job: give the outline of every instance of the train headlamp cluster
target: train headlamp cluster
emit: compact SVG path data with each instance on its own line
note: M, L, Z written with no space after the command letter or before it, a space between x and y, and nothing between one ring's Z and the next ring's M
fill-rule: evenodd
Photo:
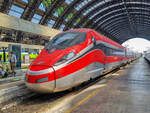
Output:
M77 55L73 52L72 52L68 53L68 54L64 56L55 63L56 66L66 62L67 61L71 59Z
M45 78L41 78L35 81L37 82L35 83L44 82L48 81L48 77L43 77Z

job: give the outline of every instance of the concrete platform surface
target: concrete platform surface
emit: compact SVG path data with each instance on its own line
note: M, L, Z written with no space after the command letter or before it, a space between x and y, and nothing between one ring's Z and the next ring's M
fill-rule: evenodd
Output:
M17 69L19 70L15 70L16 74L14 78L14 75L10 74L9 73L8 77L4 78L0 78L0 90L2 85L3 86L6 85L7 87L7 83L16 82L17 81L24 80L25 74L27 69Z
M67 113L71 112L72 113L150 113L150 65L142 58L140 58L137 62L130 66L130 67L124 74L117 76L113 77L107 84L106 86L93 93L86 101L83 100L78 103L70 108Z

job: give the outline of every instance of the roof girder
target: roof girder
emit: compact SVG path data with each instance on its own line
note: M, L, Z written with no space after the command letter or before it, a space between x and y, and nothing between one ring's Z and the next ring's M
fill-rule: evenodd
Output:
M85 21L88 20L86 19L90 17L99 10L103 10L104 11L110 8L108 7L110 6L106 6L110 3L110 4L114 4L115 5L110 7L112 7L119 6L121 3L117 3L116 1L112 1L108 2L103 5L99 7L95 8L92 10L85 16L83 18L79 24L77 26L81 24ZM92 22L92 19L90 19L84 27L87 27L85 26ZM117 5L115 4L116 2L117 4ZM93 18L94 18L94 17L93 16ZM118 5L118 4L119 4L119 5Z
M61 0L54 0L52 4L51 3L51 7L50 5L46 10L46 11L42 17L41 21L40 19L40 24L45 25L47 25L48 21L50 18L51 16L52 18L53 12L54 10L55 12L55 9L59 7L60 4L64 2L64 0L59 1Z
M118 22L118 23L113 24L110 26L105 27L107 28L103 28L107 31L111 29L110 28L114 29L115 28L122 29L118 26L122 26L122 24L126 24L127 26L126 22L121 22L123 23ZM137 24L142 26L143 27L150 27L150 24L148 23L142 23L142 24L138 22L137 23Z
M104 15L100 13L96 15L94 19L93 18L93 22L95 19L95 21L100 20L104 19L103 20L106 18L108 18L106 16L110 17L109 16L115 15L116 12L118 15L118 11L119 12L123 9L116 9L114 10L113 11L108 13L104 12L102 13L106 13ZM142 10L140 9L135 9L135 12L138 13L137 10ZM134 9L131 9L132 10L131 14L133 11L133 10ZM146 10L146 11L150 11L150 10ZM139 14L141 14L140 11ZM130 8L128 9L129 10L130 10ZM147 14L149 14L148 12ZM116 8L116 7L115 6L115 8ZM144 9L143 8L143 10L144 10ZM144 15L144 14L143 13L143 15ZM104 16L101 16L102 15Z
M35 13L40 4L41 4L42 0L30 0L30 2L28 2L27 6L26 6L22 15L21 18L27 20L31 21L31 20Z
M125 16L121 17L120 17L112 20L105 24L104 24L101 26L99 27L105 28L105 26L113 25L111 24L122 20L125 21L127 21L127 17L123 17Z
M79 17L80 14L81 16L82 12L83 12L89 8L89 5L91 7L92 6L98 2L101 2L101 0L93 0L91 1L87 4L84 6L82 7L84 8L82 8L77 12L76 13L74 16L68 23L65 27L64 30L66 30L71 26L72 26L74 21Z
M75 9L72 8L79 3L83 1L84 0L76 0L72 2L71 5L66 8L65 9L64 11L55 23L54 26L54 28L59 28L62 23L62 21L64 21L67 14L68 16L69 12L70 12Z
M125 17L121 17L123 16L116 18L117 19L112 19L112 20L105 24L101 25L101 28L105 28L105 26L109 25L113 25L111 24L116 22L114 21L119 22L117 21L127 18ZM144 17L145 21L148 20L146 21L150 20L150 19L147 15L147 19L145 18ZM137 22L140 18L136 20Z
M127 28L125 29L129 31L128 27L129 26L123 23L118 26L120 27L116 27L119 25L118 24L114 25L114 28L110 27L107 29L107 32L118 30L122 30L122 28ZM122 32L124 32L123 30Z
M1 0L2 4L1 9L0 7L0 12L7 13L8 13L9 9L10 10L12 3L13 5L14 0L2 0L4 1Z

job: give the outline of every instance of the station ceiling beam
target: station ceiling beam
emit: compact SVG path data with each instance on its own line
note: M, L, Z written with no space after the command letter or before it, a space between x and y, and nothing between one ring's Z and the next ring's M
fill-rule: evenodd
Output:
M1 3L0 12L7 13L9 12L10 8L14 1L15 0L1 0L0 3Z
M2 28L13 29L19 31L21 31L34 34L41 36L52 37L56 35L56 34L61 32L61 31L54 29L41 25L35 24L31 22L21 19L16 18L2 13L0 13L0 27Z
M89 8L93 7L95 5L100 2L103 2L100 0L93 0L91 1L87 3L89 4L87 4L83 7L77 12L76 13L73 17L68 23L65 27L64 30L66 30L72 27L74 23L80 16L81 14L82 16L84 11L89 10ZM82 20L81 19L81 21L82 21Z
M104 35L109 37L114 40L118 42L122 42L122 41L127 39L132 36L135 37L143 35L143 37L148 37L146 38L150 40L150 36L148 31L150 20L149 22L150 16L150 1L148 0L44 0L45 1L51 3L41 8L45 9L43 10L39 7L43 1L43 0L29 0L27 2L22 0L0 0L0 11L4 13L9 14L9 11L12 5L14 5L23 9L24 9L24 11L21 16L22 19L31 21L34 16L34 14L39 14L37 15L41 16L38 22L36 22L40 24L49 26L49 27L63 30L67 30L73 28L80 28L82 27L95 29L96 31L101 33ZM59 8L62 8L62 11L58 13ZM120 26L126 26L126 29L123 27Z
M111 3L112 6L110 7L113 7L115 9L116 6L120 6L120 2L119 4L117 0L117 2L115 1L110 1L106 3L105 0L104 1L100 1L102 2L100 6L92 9L92 10L88 12L88 14L81 19L80 23L77 24L76 27L80 26L81 24L82 26L82 22L83 24L85 20L86 22L87 18L91 18L89 20L83 27L86 27L86 25L93 23L93 19L96 18L97 13L104 12L102 11L109 10L109 6ZM103 16L102 14L101 16Z

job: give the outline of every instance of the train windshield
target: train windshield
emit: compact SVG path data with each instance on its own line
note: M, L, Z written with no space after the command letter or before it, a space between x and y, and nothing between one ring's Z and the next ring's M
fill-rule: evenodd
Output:
M84 32L65 32L67 33L62 33L55 36L45 47L46 51L47 50L54 48L59 49L64 49L72 46L77 45L85 41L86 39L86 33Z

